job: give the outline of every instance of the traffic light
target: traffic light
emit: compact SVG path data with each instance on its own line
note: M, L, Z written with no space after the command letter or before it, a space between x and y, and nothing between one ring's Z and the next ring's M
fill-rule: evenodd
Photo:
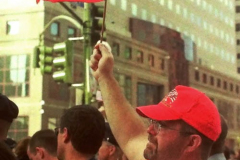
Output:
M67 41L60 43L55 44L53 47L53 51L55 55L54 59L53 60L54 71L53 74L53 78L56 82L63 83L69 83L69 84L73 83L73 53L73 42L68 40Z
M91 16L92 14L92 28L91 41L92 45L95 45L98 40L100 40L101 36L101 32L103 23L103 19L104 7L102 6L98 6L94 4L93 3L92 8L91 12L92 10ZM103 38L105 39L106 36L104 34ZM104 30L106 29L104 25L103 31Z
M53 59L53 54L52 49L51 47L41 46L36 46L34 49L33 63L33 67L36 68L40 68L42 74L51 74L53 69L52 67Z

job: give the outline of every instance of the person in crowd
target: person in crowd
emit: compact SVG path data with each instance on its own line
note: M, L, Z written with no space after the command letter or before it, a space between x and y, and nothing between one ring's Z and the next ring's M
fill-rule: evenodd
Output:
M17 160L13 153L10 149L8 145L7 147L7 144L2 141L0 141L0 160Z
M237 152L235 159L238 160L240 160L240 149L238 149Z
M13 120L13 119L17 118L19 112L18 107L14 102L9 99L4 95L0 94L0 141L2 141L6 139L7 138L7 134L11 124Z
M224 146L224 155L226 159L226 160L230 159L230 149L226 146Z
M208 159L209 160L226 160L224 153L225 140L227 136L228 131L228 127L225 119L222 115L220 115L221 121L221 133L217 140L214 143L211 149L210 156Z
M113 56L108 46L100 42L95 48L91 56L90 65L93 71L93 75L96 79L98 81L103 99L106 114L113 133L123 151L130 160L141 160L145 159L152 160L206 160L209 156L212 144L219 136L221 132L220 116L216 107L210 99L203 93L193 88L185 86L177 86L161 101L158 104L139 107L135 110L129 103L124 96L120 87L113 74L113 69L114 63ZM148 118L150 123L147 129L142 117Z
M56 156L57 150L57 138L54 131L49 129L44 129L46 130L41 130L36 132L32 137L30 140L28 147L28 152L27 150L28 157L32 160L57 160L57 154Z
M27 137L22 139L17 143L17 144L15 148L15 154L18 160L29 160L27 153L27 150L29 142L31 137Z
M99 149L102 143L103 137L104 139L105 125L104 118L97 108L89 105L77 105L66 110L66 111L62 116L60 120L60 126L58 129L58 134L57 138L58 142L57 151L57 157L61 160L88 160L94 156Z
M123 155L122 151L119 146L111 131L109 124L106 121L105 126L105 136L101 146L98 152L97 157L98 160L121 160Z

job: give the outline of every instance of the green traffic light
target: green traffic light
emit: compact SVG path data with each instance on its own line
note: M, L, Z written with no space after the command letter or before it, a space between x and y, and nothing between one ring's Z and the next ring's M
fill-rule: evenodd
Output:
M73 60L73 42L71 41L66 41L64 42L55 44L53 47L53 51L57 57L54 57L53 61L53 65L55 72L53 72L53 76L52 76L55 81L61 83L69 83L69 84L73 83L73 64L72 66Z
M50 47L45 46L41 45L43 46L37 46L34 48L33 65L34 68L40 68L42 74L48 73L46 74L48 74L52 73L52 69L53 57L52 48Z

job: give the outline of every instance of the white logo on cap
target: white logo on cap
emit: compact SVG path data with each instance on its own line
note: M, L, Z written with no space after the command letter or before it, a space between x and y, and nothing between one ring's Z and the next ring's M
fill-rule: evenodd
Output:
M168 107L171 107L172 103L177 99L178 93L176 89L174 89L170 92L169 93L167 96L166 95L162 101L162 103Z

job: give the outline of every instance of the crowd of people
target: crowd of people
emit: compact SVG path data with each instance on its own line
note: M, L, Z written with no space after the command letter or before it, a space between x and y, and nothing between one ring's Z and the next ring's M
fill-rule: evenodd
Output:
M18 115L18 109L17 105L5 96L0 94L0 159L3 160L93 160L195 160L220 160L239 159L240 155L236 154L232 155L232 151L225 146L225 141L228 131L227 123L223 116L219 114L217 108L214 104L205 94L198 90L190 87L180 85L176 87L157 104L142 106L136 108L131 106L124 96L121 89L113 75L114 61L110 46L106 43L99 43L96 46L91 57L90 66L93 71L93 75L97 80L102 93L104 108L104 114L95 107L88 105L78 105L67 109L61 117L60 124L55 130L45 129L38 131L33 135L25 138L17 143L7 138L7 132L12 122Z

